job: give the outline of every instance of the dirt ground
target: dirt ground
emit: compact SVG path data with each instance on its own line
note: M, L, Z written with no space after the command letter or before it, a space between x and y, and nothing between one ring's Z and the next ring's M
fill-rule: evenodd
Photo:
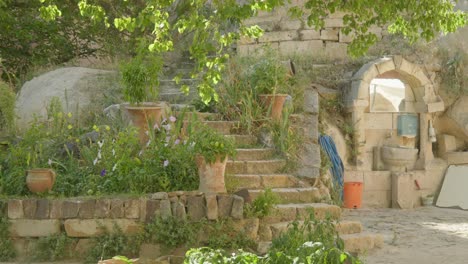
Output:
M384 238L385 244L382 248L369 252L363 256L364 263L369 264L390 264L394 263L403 264L459 264L468 263L468 211L464 211L459 209L454 209L431 207L422 207L411 210L389 209L369 209L345 210L343 214L343 219L348 220L359 220L363 225L365 232L369 232L382 234Z

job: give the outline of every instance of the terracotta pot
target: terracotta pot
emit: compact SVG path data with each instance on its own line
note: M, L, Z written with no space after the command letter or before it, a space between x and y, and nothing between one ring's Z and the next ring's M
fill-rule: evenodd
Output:
M199 191L206 193L226 193L225 181L224 177L227 161L227 156L222 162L218 156L216 161L210 164L206 162L204 157L200 155L196 155L196 161L198 169L199 175L200 180Z
M163 108L157 104L152 103L149 103L138 106L124 105L131 119L133 125L137 127L139 131L139 138L142 145L146 144L149 138L147 131L150 131L149 126L153 126L156 124L160 124L163 112Z
M26 183L29 190L34 193L41 193L46 192L51 190L54 184L56 177L56 173L51 169L39 168L37 169L32 169L27 171Z
M283 106L288 95L286 94L260 94L259 97L261 102L264 106L264 107L268 109L271 118L275 120L281 120L282 114Z

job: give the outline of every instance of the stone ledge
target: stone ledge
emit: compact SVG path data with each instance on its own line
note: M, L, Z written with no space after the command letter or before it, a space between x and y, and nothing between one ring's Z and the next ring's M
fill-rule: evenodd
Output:
M138 222L134 220L122 219L88 219L84 220L76 219L69 219L64 222L65 231L69 237L92 237L96 236L101 235L107 231L111 233L116 232L115 227L118 227L125 234L133 234L138 232L142 230L142 226Z
M20 219L15 220L11 220L10 232L12 237L44 237L52 235L59 234L60 232L60 220L40 220Z

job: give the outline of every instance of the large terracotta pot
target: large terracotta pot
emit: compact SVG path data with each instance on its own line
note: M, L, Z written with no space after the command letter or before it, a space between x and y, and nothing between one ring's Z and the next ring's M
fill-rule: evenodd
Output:
M261 103L265 106L264 107L268 109L270 114L270 117L275 120L281 120L282 116L282 114L283 106L288 95L286 94L262 94L260 95L259 95Z
M51 169L39 168L37 169L32 169L27 171L26 183L29 190L34 193L41 193L46 192L51 190L54 184L56 177L56 173Z
M160 105L153 103L147 103L138 106L124 105L131 119L133 125L137 127L139 131L139 138L142 145L146 144L149 139L149 135L148 134L150 130L149 128L151 125L151 129L156 124L160 124L162 117L163 109Z
M215 162L211 164L206 162L204 157L200 155L196 155L196 161L198 169L199 175L200 180L199 191L206 193L226 193L225 181L224 177L227 161L227 157L222 161L219 156Z

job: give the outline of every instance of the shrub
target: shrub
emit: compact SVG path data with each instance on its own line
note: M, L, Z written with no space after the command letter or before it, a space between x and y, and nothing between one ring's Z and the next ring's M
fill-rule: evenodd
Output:
M12 239L11 241L9 229L10 224L7 218L5 217L0 217L0 261L9 261L15 258L16 256L16 252L13 246Z
M65 259L73 257L73 249L72 245L74 245L75 240L71 238L67 237L66 233L61 233L61 234L44 237L39 238L33 253L33 260L38 261L53 261Z
M0 132L10 132L14 130L15 118L15 110L14 112L15 105L15 101L16 97L14 92L10 88L8 85L1 81L0 82Z
M247 217L258 217L262 218L271 214L273 210L275 205L278 204L280 199L277 194L273 193L271 189L267 188L264 192L259 195L251 204L247 204L245 209L245 213Z

